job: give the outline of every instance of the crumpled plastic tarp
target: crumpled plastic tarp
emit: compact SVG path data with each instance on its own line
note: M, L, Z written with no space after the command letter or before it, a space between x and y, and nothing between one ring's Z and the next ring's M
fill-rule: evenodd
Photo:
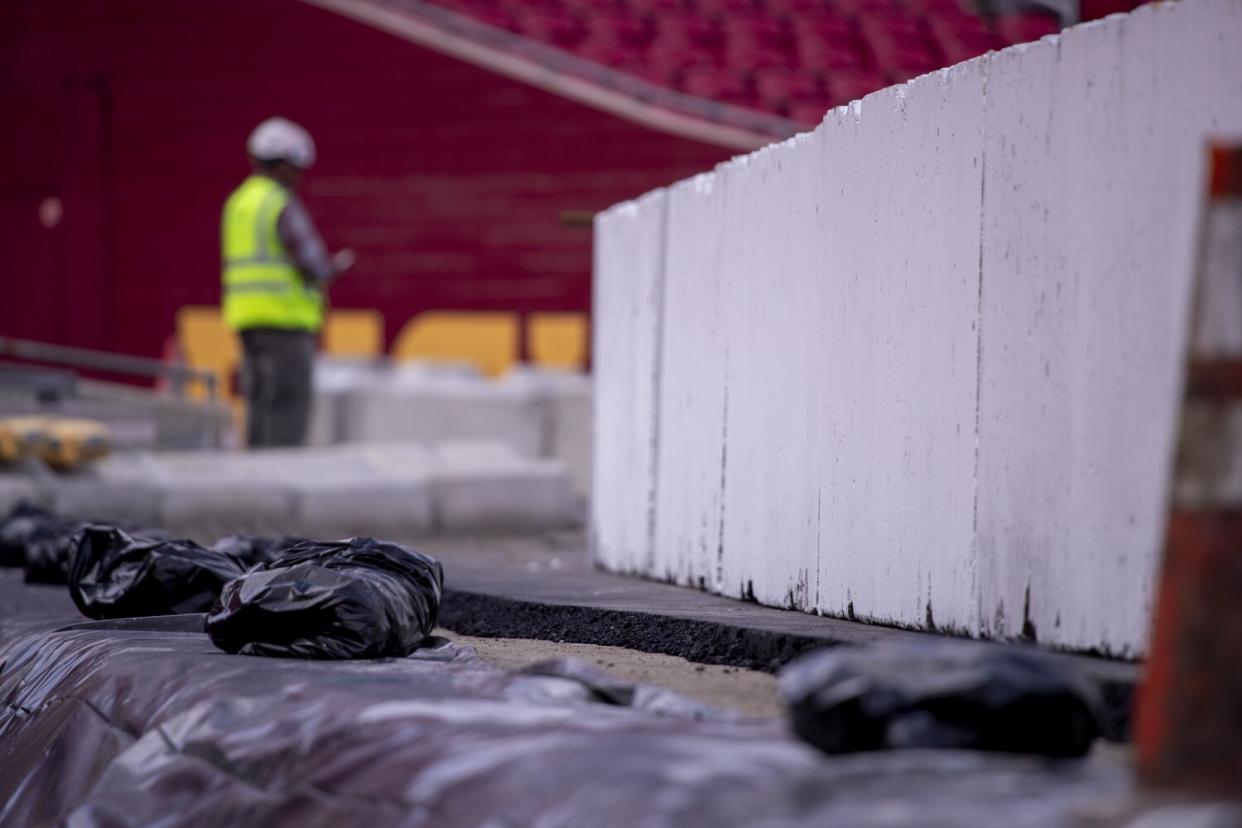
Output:
M213 605L226 583L243 574L244 568L238 560L223 552L203 547L189 540L170 540L131 535L115 527L99 525L85 525L73 536L69 592L80 611L90 618L103 619L204 612Z
M207 616L206 629L213 642L228 653L320 659L355 659L405 656L414 651L434 627L442 593L443 571L438 561L401 545L368 538L353 538L335 542L305 541L282 550L276 560L258 566L226 586Z
M1103 755L1084 761L1054 762L1038 757L954 751L890 751L827 757L792 738L781 720L742 721L681 705L689 715L639 708L652 694L609 676L605 687L581 664L542 665L525 674L504 671L480 659L471 649L435 639L404 660L337 662L235 657L210 647L200 615L63 624L76 614L63 590L29 587L0 572L0 824L94 826L333 826L615 828L842 825L860 828L993 826L1001 814L1007 828L1076 825L1086 807L1123 798L1129 788L1127 768ZM58 601L58 611L37 631L12 619L36 617Z
M1008 646L928 637L926 641L895 641L863 647L837 647L813 652L789 664L780 674L781 691L789 705L793 730L803 739L828 753L919 747L963 748L1069 757L1084 755L1099 733L1102 704L1094 684L1045 652Z

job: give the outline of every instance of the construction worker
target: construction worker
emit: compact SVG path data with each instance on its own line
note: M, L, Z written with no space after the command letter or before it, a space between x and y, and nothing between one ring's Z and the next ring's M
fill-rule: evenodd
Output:
M243 352L243 387L247 405L247 442L250 447L301 445L305 440L309 418L316 337L323 320L324 293L329 284L353 265L354 255L348 248L330 257L296 191L304 173L315 161L315 146L307 130L284 118L271 118L256 126L246 144L254 172L227 198L222 217L223 314L226 324L240 335Z

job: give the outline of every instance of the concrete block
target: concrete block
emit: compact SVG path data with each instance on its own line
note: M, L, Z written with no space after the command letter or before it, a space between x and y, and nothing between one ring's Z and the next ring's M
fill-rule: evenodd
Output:
M725 588L720 578L722 514L725 471L725 311L722 273L730 240L723 222L725 202L719 173L699 175L672 188L669 197L669 223L662 324L664 343L660 376L659 433L670 437L660 441L657 462L657 503L653 544L658 568L651 574L719 592Z
M584 508L589 501L591 488L593 437L593 399L592 380L589 375L577 372L524 367L509 372L497 382L503 386L523 386L533 389L540 397L545 409L545 427L544 444L546 455L563 463L570 476L571 486Z
M159 503L163 526L175 534L185 534L200 540L209 540L228 534L297 534L294 487L290 484L238 475L171 477L160 485Z
M579 376L579 381L556 386L549 398L551 428L549 455L563 464L569 474L572 490L585 509L591 497L593 436L593 393L590 379Z
M1200 218L1206 139L1242 133L1242 5L1207 0L1145 6L1128 15L1069 30L1058 39L994 56L988 83L984 211L978 534L980 627L988 635L1009 636L1032 630L1041 642L1137 657L1145 645L1161 548L1197 227Z
M815 573L813 606L828 614L925 628L967 630L974 624L976 606L972 592L975 429L977 391L980 197L984 185L981 130L987 62L977 59L867 97L857 105L832 111L824 125L821 221L825 248L811 252L811 262L823 261L824 287L812 323L821 334L806 344L810 358L801 377L816 389L807 402L817 412L810 431L817 492L795 516L818 523Z
M618 205L599 215L595 221L593 346L595 447L593 471L591 531L593 554L603 565L618 571L651 572L655 568L653 544L660 385L661 329L664 282L667 194L659 189L638 200Z
M531 389L508 387L474 377L419 373L397 374L366 381L348 394L344 405L345 437L353 442L381 442L408 441L431 445L454 440L490 439L504 442L524 457L540 457L545 451L545 409L538 394Z
M47 499L44 493L36 484L33 478L17 472L0 473L0 516L5 515L20 502L45 503Z
M414 445L367 445L346 446L358 464L350 464L350 472L309 477L294 483L296 524L299 533L316 537L366 536L396 538L426 536L434 533L433 497L431 479L433 465L431 453L423 447Z
M436 449L433 479L436 525L441 532L504 531L534 531L564 528L578 524L582 516L575 503L564 467L557 461L522 458L500 442L445 443Z
M603 565L835 615L1001 637L1036 633L1041 643L1134 656L1142 653L1163 516L1207 138L1242 134L1242 7L1232 0L1190 0L1141 8L916 79L832 111L815 131L730 162L706 176L607 210L596 222L594 333L596 432L592 525L596 560ZM1231 342L1239 336L1226 313L1213 341Z
M307 443L312 446L331 445L342 441L341 424L345 395L356 382L357 372L357 360L341 360L329 357L319 356L315 361L313 372L313 393Z
M76 519L124 522L145 527L159 527L165 523L161 505L162 486L155 482L134 480L108 480L89 474L55 477L49 484L48 491L50 495L49 506L60 515Z
M730 194L722 213L719 285L726 356L720 414L709 414L711 423L720 422L721 453L716 457L724 520L711 532L719 531L714 584L724 595L808 608L814 600L819 533L819 475L817 451L817 383L808 381L810 365L823 372L830 357L822 341L829 259L822 246L827 232L821 213L833 203L822 198L824 136L812 132L718 168L720 192ZM767 241L762 246L747 243L746 228L762 227ZM661 446L696 439L679 434L661 433ZM787 212L777 221L773 209L778 205ZM707 461L713 452L708 448L695 462ZM660 460L677 466L672 457Z
M154 455L147 462L154 467L150 477L158 483L160 519L170 531L209 541L218 535L233 533L266 534L299 534L297 488L306 481L353 478L363 473L362 463L337 447L323 449L274 449L250 452L189 452ZM118 474L119 470L111 469L107 473Z

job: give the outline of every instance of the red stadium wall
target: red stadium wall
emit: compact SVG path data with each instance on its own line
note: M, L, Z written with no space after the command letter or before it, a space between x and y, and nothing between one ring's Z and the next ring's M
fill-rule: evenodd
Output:
M563 209L595 210L712 166L731 151L663 134L468 65L295 0L9 0L0 7L0 92L7 118L0 136L0 235L5 256L0 294L0 334L158 356L181 305L218 303L218 216L224 198L248 171L243 142L254 123L276 113L303 123L316 137L321 159L304 186L305 197L330 247L353 246L360 264L331 294L337 307L376 307L384 313L390 341L407 320L428 309L589 311L591 232L559 223ZM63 217L49 229L40 219L40 204L51 197L63 203Z

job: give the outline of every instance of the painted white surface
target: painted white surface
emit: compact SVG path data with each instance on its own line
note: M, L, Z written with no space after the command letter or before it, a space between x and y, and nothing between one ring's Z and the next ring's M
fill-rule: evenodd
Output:
M979 218L978 207L982 164L979 128L986 63L975 61L912 82L898 93L869 96L854 111L837 110L827 123L825 232L829 254L829 290L822 305L825 333L818 399L824 437L819 451L821 524L818 609L857 618L924 626L930 613L936 626L966 629L973 617L970 592L977 347Z
M980 630L991 635L1015 635L1028 620L1040 639L1136 656L1143 649L1162 537L1195 246L1204 177L1204 146L1209 135L1242 131L1242 3L1193 1L1155 6L1068 31L1058 41L994 56L988 81L979 478Z
M661 189L634 201L615 207L597 217L595 226L594 305L609 311L593 323L593 358L596 375L610 378L595 394L595 459L592 489L595 503L608 503L609 507L597 510L592 529L592 551L598 561L617 571L654 571L652 540L654 523L660 342L667 194Z
M815 384L807 381L805 366L816 350L812 336L823 263L814 253L817 243L814 218L819 141L813 136L802 136L723 166L718 173L727 192L745 195L726 202L724 254L720 275L726 299L723 303L729 357L725 385L727 393L723 541L720 570L723 594L754 596L763 603L783 604L794 582L804 582L809 552L815 547L815 490L812 474L816 462L810 451L814 419L810 401ZM769 243L754 244L756 234Z
M1242 133L1242 5L1234 0L1185 0L1149 6L926 76L831 112L818 129L607 213L596 226L596 556L603 565L828 614L1003 637L1034 631L1041 643L1129 655L1142 652L1160 543L1206 137Z
M705 174L674 186L668 195L668 241L663 298L663 340L658 433L677 436L659 445L655 547L660 550L661 568L651 574L724 592L717 574L721 548L722 502L725 462L723 448L725 372L728 360L720 274L727 256L723 208L729 201L719 177ZM597 395L602 375L596 355ZM598 501L597 515L603 511L603 501Z

